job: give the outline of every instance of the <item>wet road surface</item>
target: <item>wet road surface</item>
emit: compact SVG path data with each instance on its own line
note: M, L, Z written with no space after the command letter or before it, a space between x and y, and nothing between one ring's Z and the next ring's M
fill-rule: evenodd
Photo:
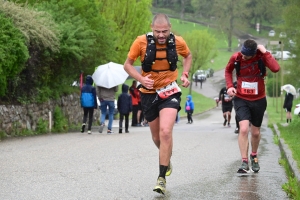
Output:
M280 187L287 181L284 170L278 163L280 156L279 147L273 143L273 134L267 126L267 119L265 119L262 129L262 138L259 150L259 160L261 169L259 173L251 173L246 176L238 176L236 172L241 163L239 150L237 142L237 134L234 134L235 122L231 122L232 127L223 127L223 121L221 107L217 107L206 112L195 116L193 124L186 124L187 120L183 118L174 128L174 141L173 154L171 159L173 164L173 173L167 179L167 195L161 195L152 191L158 175L158 151L152 141L148 127L129 127L130 134L100 134L95 126L92 135L78 132L63 134L53 134L40 136L8 139L0 143L0 199L73 199L109 199L113 200L126 199L137 199L141 200L154 199L234 199L253 200L288 199L286 194ZM217 77L208 80L201 91L210 90L209 95L213 98L219 89L213 86L223 79ZM113 130L117 132L118 121L114 121Z
M95 128L92 135L79 133L57 134L6 140L0 143L0 163L1 168L0 177L0 199L250 199L287 199L285 192L280 188L286 181L284 170L278 163L280 156L279 147L273 143L273 133L264 125L262 133L262 138L259 151L259 158L261 169L260 173L252 173L244 177L238 176L236 172L241 163L237 140L237 134L234 134L234 122L231 128L223 127L220 107L194 117L194 123L190 125L183 118L174 128L174 144L172 160L174 169L170 177L167 177L167 192L165 196L152 192L158 173L158 152L151 139L148 127L130 127L130 134L99 134ZM114 129L117 130L117 122L114 122Z

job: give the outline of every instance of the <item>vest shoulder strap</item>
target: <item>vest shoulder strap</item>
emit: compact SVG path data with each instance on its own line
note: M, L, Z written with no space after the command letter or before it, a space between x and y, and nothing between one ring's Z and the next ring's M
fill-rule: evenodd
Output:
M257 64L260 71L260 76L262 77L266 76L266 67L263 61L262 62L262 58L259 58L258 60L247 65L241 67L243 68L243 69L248 67ZM240 73L241 65L240 65L242 57L241 53L237 53L239 54L237 55L235 60L234 65L236 71L236 75L239 76L240 76Z

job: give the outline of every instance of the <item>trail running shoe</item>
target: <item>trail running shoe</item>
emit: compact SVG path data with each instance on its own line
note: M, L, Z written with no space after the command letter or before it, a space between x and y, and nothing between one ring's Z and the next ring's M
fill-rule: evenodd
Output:
M103 122L100 126L99 131L99 133L102 133L103 130L105 125Z
M163 177L159 177L157 180L157 184L154 188L153 191L154 191L161 194L165 194L166 190L166 181Z
M84 123L83 122L81 129L81 133L83 133L85 129L86 124Z
M254 172L258 172L260 169L260 167L258 163L258 159L257 156L254 156L250 155L251 164L251 168Z
M91 130L88 130L88 134L91 134L92 133Z
M226 126L227 120L228 119L225 119L223 125L224 126Z
M239 128L236 128L234 132L234 133L238 134L239 132Z
M170 160L167 171L165 175L168 176L170 176L172 172L172 165Z
M237 173L250 173L248 163L246 162L242 162L242 164L240 168L238 169Z

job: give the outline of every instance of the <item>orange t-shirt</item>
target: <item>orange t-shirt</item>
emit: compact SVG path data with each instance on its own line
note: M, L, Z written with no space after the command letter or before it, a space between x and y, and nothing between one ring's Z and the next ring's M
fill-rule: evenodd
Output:
M169 63L168 63L167 59L162 59L164 60L155 60L155 62L152 66L152 70L166 70L168 71L158 71L160 72L155 71L145 72L142 69L142 76L148 76L146 75L151 74L150 78L154 80L153 90L148 90L140 87L140 91L144 93L155 93L155 90L166 86L177 79L178 74L178 70L172 71L168 70L170 67ZM141 63L144 59L146 51L147 41L146 35L142 35L137 37L135 41L133 43L128 54L128 58L135 61L139 56L141 61ZM182 37L180 36L175 36L175 41L177 54L186 57L189 55L190 51L186 43ZM167 51L156 51L156 58L165 58L167 57ZM162 45L160 45L156 43L156 48L166 48L166 44Z

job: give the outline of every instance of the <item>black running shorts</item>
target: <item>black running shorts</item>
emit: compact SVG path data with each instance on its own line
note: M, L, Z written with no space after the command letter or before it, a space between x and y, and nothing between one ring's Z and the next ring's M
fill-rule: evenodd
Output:
M228 112L232 112L233 105L232 104L230 105L222 105L222 111L223 113Z
M141 95L141 100L142 108L144 115L144 116L148 122L150 122L156 119L159 115L160 110L164 109L165 108L173 108L178 110L179 112L181 108L180 106L181 96L181 92L178 93L174 94L169 97L165 99L161 99L158 95L157 93L150 93L152 94L144 93L140 93Z
M291 112L292 108L291 107L287 107L285 108L286 112Z
M237 120L239 122L243 120L249 120L251 123L252 124L257 127L260 127L262 123L264 114L267 106L267 101L265 97L261 99L253 101L250 101L242 99L238 97L235 97L234 102L234 106L236 114Z

